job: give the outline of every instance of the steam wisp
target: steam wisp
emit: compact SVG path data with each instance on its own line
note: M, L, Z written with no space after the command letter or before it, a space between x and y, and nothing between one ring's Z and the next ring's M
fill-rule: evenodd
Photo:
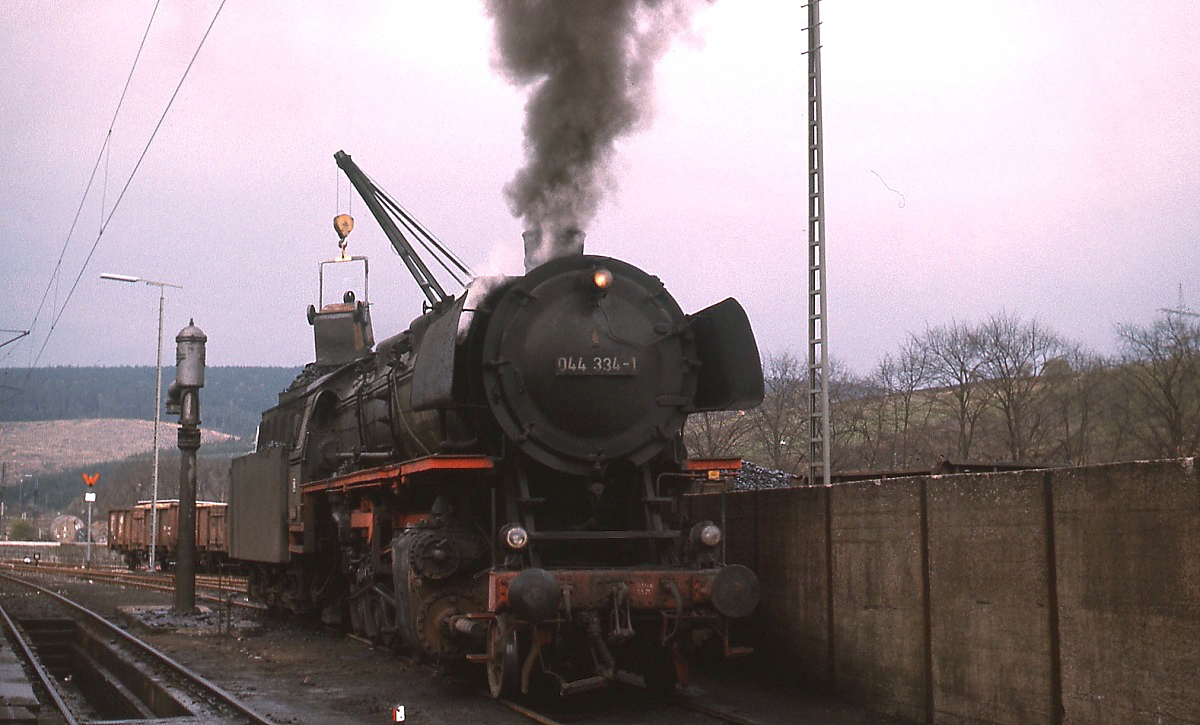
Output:
M525 270L557 257L580 252L582 237L576 234L594 218L606 192L616 186L607 168L615 152L614 141L646 124L652 112L654 63L662 56L674 35L687 26L694 3L683 0L605 0L569 3L546 0L487 0L488 12L494 20L496 63L514 85L535 88L526 103L524 128L526 163L505 189L512 211L541 242L526 243Z

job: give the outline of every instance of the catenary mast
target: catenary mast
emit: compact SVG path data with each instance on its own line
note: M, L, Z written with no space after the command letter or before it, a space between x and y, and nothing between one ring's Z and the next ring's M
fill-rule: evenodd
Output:
M830 483L829 459L827 322L826 317L825 232L820 61L819 0L809 0L808 8L808 176L809 216L808 237L809 287L808 362L808 480L810 484Z

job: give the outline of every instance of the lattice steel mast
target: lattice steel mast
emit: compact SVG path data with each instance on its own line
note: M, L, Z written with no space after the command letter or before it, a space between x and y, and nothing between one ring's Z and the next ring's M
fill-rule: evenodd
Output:
M1200 314L1191 310L1186 304L1183 292L1183 286L1181 282L1179 286L1178 300L1176 308L1159 308L1158 311L1170 314L1200 318Z
M826 302L824 198L823 183L823 151L820 68L819 0L810 0L808 6L808 111L809 215L808 237L809 265L808 386L808 483L830 483L828 410L829 404Z

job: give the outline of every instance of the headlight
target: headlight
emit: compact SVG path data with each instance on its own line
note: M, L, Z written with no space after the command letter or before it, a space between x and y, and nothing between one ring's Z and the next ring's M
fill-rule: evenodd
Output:
M613 274L606 268L602 267L598 267L593 270L592 281L595 287L599 291L606 291L611 285L613 281Z
M691 538L694 544L711 549L716 547L721 541L722 533L719 527L711 522L702 522L695 525L691 531Z
M527 531L521 527L516 525L506 527L503 531L503 539L506 546L513 550L520 550L526 547L529 539Z

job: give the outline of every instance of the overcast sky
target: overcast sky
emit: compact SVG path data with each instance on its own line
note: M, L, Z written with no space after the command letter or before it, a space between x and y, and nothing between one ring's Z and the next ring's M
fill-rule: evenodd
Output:
M522 164L523 90L510 87L492 65L492 26L478 2L229 0L106 230L97 237L220 1L162 3L56 278L53 274L154 5L150 0L6 1L0 4L0 138L4 148L0 193L0 328L29 329L44 292L50 292L31 336L0 349L1 366L45 365L153 364L158 290L98 279L105 271L182 284L166 296L166 362L173 363L173 336L192 317L207 334L210 365L303 365L314 352L304 309L317 299L316 262L336 255L332 216L349 210L357 221L349 251L371 256L373 317L378 340L403 329L420 310L421 295L377 226L333 163L340 148L479 272L521 271L521 225L510 213L502 189ZM842 0L822 3L830 353L863 373L911 333L956 320L974 323L1001 309L1042 323L1101 352L1112 352L1115 322L1147 322L1180 295L1200 310L1200 2L1167 0L1132 5L1115 0L943 1ZM660 276L688 312L734 295L745 305L765 353L806 351L806 12L799 1L720 0L697 10L688 36L677 38L657 67L654 117L646 129L620 143L613 190L588 232L587 252L624 258ZM95 252L47 345L46 334L94 243Z

